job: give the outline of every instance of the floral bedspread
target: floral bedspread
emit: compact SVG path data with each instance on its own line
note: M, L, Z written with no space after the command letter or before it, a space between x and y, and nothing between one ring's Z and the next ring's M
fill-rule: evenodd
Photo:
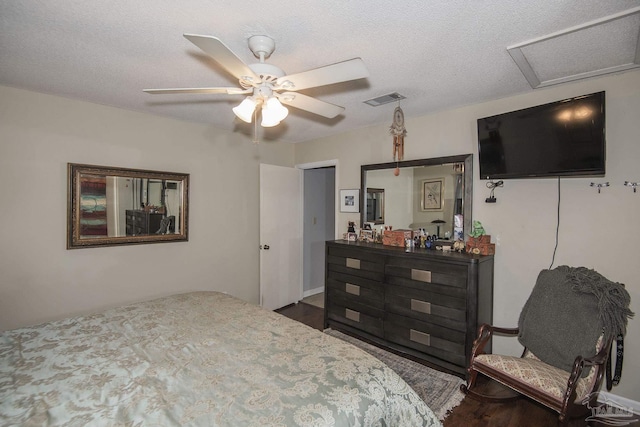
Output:
M432 411L398 375L377 359L350 344L272 312L218 292L194 292L116 308L97 314L72 318L0 333L0 425L79 426L256 426L262 427L313 426L441 426Z

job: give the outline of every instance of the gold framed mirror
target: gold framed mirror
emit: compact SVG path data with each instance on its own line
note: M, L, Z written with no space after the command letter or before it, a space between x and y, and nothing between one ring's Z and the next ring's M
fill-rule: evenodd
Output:
M67 249L120 245L188 241L188 208L189 174L80 164L68 163L67 232Z

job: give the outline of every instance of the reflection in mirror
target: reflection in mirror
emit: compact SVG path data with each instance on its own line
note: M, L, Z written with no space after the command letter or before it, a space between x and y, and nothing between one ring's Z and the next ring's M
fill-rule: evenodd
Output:
M188 174L118 168L68 163L68 234L67 249L124 244L149 243L188 240Z
M367 188L366 213L366 221L375 224L384 224L384 189L378 188Z
M363 204L362 221L393 226L393 229L406 229L417 230L422 228L430 235L436 235L441 239L464 239L464 233L471 231L471 214L473 177L472 172L472 154L390 163L367 165L362 165L362 193L369 195L369 190L384 190L384 216L382 222L370 221L376 214L369 203ZM396 177L393 171L397 166L400 172Z

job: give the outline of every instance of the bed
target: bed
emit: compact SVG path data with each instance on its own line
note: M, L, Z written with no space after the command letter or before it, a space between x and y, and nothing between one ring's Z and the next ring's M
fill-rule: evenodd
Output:
M397 374L377 359L352 345L280 315L218 292L193 292L115 308L96 314L71 318L4 332L0 336L0 425L134 426L441 426L433 412Z

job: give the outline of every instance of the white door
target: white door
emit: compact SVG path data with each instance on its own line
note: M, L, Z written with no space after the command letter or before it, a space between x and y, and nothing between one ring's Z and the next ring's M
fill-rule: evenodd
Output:
M302 266L302 229L301 225L302 211L301 170L287 167L260 164L260 300L263 307L273 310L301 300Z

